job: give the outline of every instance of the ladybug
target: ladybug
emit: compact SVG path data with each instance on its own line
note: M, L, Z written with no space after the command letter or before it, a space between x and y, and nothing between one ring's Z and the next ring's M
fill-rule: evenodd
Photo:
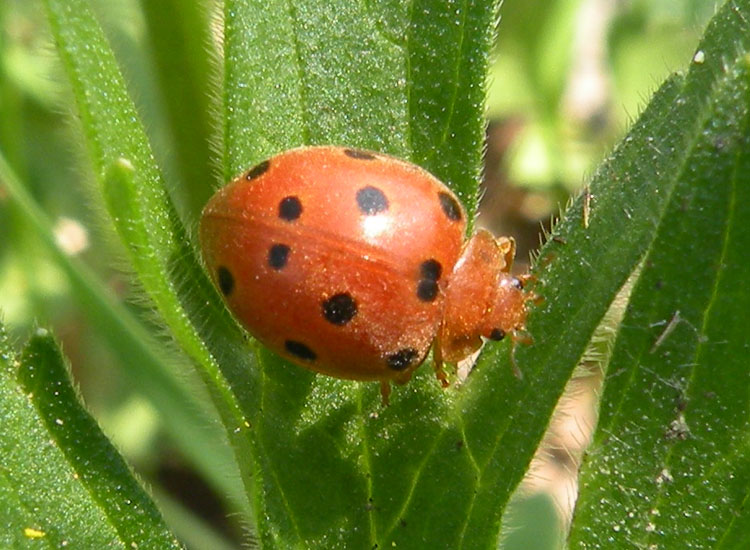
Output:
M339 378L380 382L384 403L388 401L390 382L406 383L436 341L434 356L438 378L446 385L442 362L458 363L481 347L484 338L494 340L523 333L527 300L522 281L509 273L515 252L514 240L479 230L465 243L466 212L452 191L426 171L413 164L383 154L335 146L301 147L273 156L235 178L213 196L203 210L200 225L200 241L205 264L232 313L250 333L276 353L305 368Z

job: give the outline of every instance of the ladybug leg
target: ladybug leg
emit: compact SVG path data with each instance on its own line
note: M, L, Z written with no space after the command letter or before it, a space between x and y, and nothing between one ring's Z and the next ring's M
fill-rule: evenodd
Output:
M534 343L533 337L525 330L521 329L517 329L512 332L512 338L514 344L530 345Z
M440 383L443 388L447 388L449 386L449 382L447 376L443 367L444 365L442 351L441 346L439 342L437 342L433 349L433 367L435 371L436 376Z
M516 251L516 245L515 240L511 237L503 237L505 236L496 238L496 243L502 254L505 264L502 271L509 272L512 268L513 263Z
M390 382L386 380L380 382L381 403L383 407L389 406L390 402L389 397L391 393L391 389Z

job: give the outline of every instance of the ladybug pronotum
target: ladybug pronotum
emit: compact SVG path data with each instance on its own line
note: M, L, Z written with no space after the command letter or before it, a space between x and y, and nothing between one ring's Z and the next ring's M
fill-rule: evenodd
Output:
M483 338L498 340L524 330L527 298L520 280L509 273L514 255L514 241L479 230L465 242L466 214L458 199L447 187L423 169L393 157L367 151L329 146L297 148L277 155L246 171L217 192L204 208L200 225L200 238L205 264L231 311L250 333L278 354L307 369L343 379L380 381L385 403L389 397L389 382L405 383L424 360L434 341L437 376L445 383L441 362L457 363L479 349Z

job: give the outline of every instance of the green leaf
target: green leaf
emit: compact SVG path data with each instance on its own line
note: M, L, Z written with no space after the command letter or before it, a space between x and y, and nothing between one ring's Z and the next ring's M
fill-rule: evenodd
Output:
M496 2L402 4L382 1L370 6L347 2L265 3L234 1L225 3L225 177L229 177L279 151L303 144L333 143L380 150L417 161L453 186L473 213L476 206L484 130L484 84L497 10ZM270 547L368 548L378 545L457 547L467 524L459 511L470 499L475 468L470 455L462 449L459 417L427 368L421 370L407 388L398 390L390 407L382 410L376 386L316 377L266 352L260 354L263 382L259 416L252 419L257 442L256 509L260 539ZM496 541L500 510L499 501L490 498L477 512L495 517L472 535L481 545L492 546ZM423 472L432 482L421 486Z
M488 52L493 42L498 2L488 0L468 3L448 2L441 5L425 0L407 3L381 0L367 4L322 0L259 3L248 0L229 0L225 5L225 148L224 173L226 180L271 155L297 145L338 144L383 151L418 163L452 186L472 213L476 210L484 133L484 102Z
M133 103L129 97L122 76L101 30L85 0L47 0L45 5L60 54L72 85L89 151L113 223L125 245L131 262L144 288L182 348L194 361L211 395L233 448L244 486L251 487L250 439L247 431L249 411L241 409L251 404L249 396L258 393L251 390L255 384L252 357L246 351L244 336L221 304L216 292L200 267L186 230L182 225L170 200Z
M220 94L215 88L219 71L214 65L218 57L211 39L209 26L211 18L208 1L184 2L178 0L141 0L140 5L144 13L152 57L156 66L159 87L168 118L171 137L170 143L176 159L180 182L180 195L186 202L193 216L197 214L210 197L211 185L220 173L220 165L215 153L219 146L220 125L211 119L218 114L220 109L216 104Z
M166 528L157 509L133 476L127 465L99 429L96 423L80 404L70 383L68 369L51 335L41 330L28 342L21 357L15 357L5 337L4 329L0 326L0 402L4 418L0 425L0 455L4 456L0 470L0 506L4 511L0 520L0 545L9 548L67 547L76 548L182 548Z
M750 170L750 2L729 1L711 22L690 71L664 118L681 124L651 128L655 155L671 154L678 161L652 181L631 182L653 201L658 194L665 206L651 219L654 231L607 369L597 430L581 475L579 500L570 541L573 548L651 547L712 548L745 548L750 543L747 504L750 493L750 372L748 368L750 308L750 266L746 257L750 239L750 188L746 177Z
M50 222L34 201L0 153L0 179L23 214L26 221L34 227L35 233L39 236L58 265L68 277L75 300L86 305L86 312L94 329L109 348L128 367L125 373L138 391L145 395L160 414L160 419L178 447L217 489L240 500L243 493L236 490L236 484L225 475L234 465L231 453L223 447L224 441L220 435L205 428L215 423L215 413L206 409L205 405L191 392L195 388L184 383L184 373L179 378L169 364L177 359L164 352L162 343L156 341L122 304L117 301L97 276L80 260L65 253L59 248Z
M217 404L240 466L262 543L267 547L293 548L312 547L341 548L401 547L496 548L503 508L523 475L569 377L615 296L645 257L675 238L685 262L715 268L734 253L727 243L723 257L703 253L708 238L721 234L707 224L708 235L688 242L664 231L668 223L679 229L686 222L674 214L680 197L689 197L685 209L700 208L682 189L680 174L692 176L691 154L719 105L708 101L746 101L744 89L718 85L727 74L743 74L748 0L730 3L723 13L722 39L703 45L705 58L687 78L676 76L664 84L629 135L595 175L589 190L574 203L542 252L534 291L546 300L530 314L528 325L535 344L513 348L523 379L514 378L509 364L510 344L490 344L463 386L442 391L427 368L420 369L411 384L395 391L390 408L381 408L375 385L335 380L304 371L261 349L253 356L201 269L187 232L176 216L114 60L83 0L47 0L50 18L77 97L84 130L115 227L128 248L135 271L179 343L196 362ZM371 4L313 1L260 3L228 0L225 4L224 174L226 178L281 150L304 144L333 143L381 150L417 161L453 186L474 214L482 149L484 79L497 6L493 3L398 3L385 0ZM738 149L740 127L726 128L727 140L705 138L715 148ZM729 270L721 288L742 287L747 274ZM707 202L702 217L721 216L721 197ZM696 303L680 312L707 332L711 323L695 323ZM725 541L744 537L737 522L725 531ZM727 162L712 165L708 152L702 160L721 176ZM672 287L692 296L676 279L669 280ZM743 448L744 435L734 442L739 457ZM660 328L633 325L644 334ZM718 315L722 301L711 299ZM643 396L642 385L632 395Z

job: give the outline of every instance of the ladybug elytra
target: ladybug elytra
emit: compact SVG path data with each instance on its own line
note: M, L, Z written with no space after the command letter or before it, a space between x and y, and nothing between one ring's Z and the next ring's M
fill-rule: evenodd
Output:
M231 311L250 333L276 353L308 369L339 378L380 381L385 402L392 382L405 383L425 358L434 341L437 374L444 383L441 362L458 362L480 348L483 338L497 340L524 329L527 299L521 281L509 274L515 251L513 241L480 229L465 243L466 213L453 192L426 171L410 163L382 154L340 147L327 146L297 148L272 157L234 179L214 195L203 210L199 236L206 266Z

